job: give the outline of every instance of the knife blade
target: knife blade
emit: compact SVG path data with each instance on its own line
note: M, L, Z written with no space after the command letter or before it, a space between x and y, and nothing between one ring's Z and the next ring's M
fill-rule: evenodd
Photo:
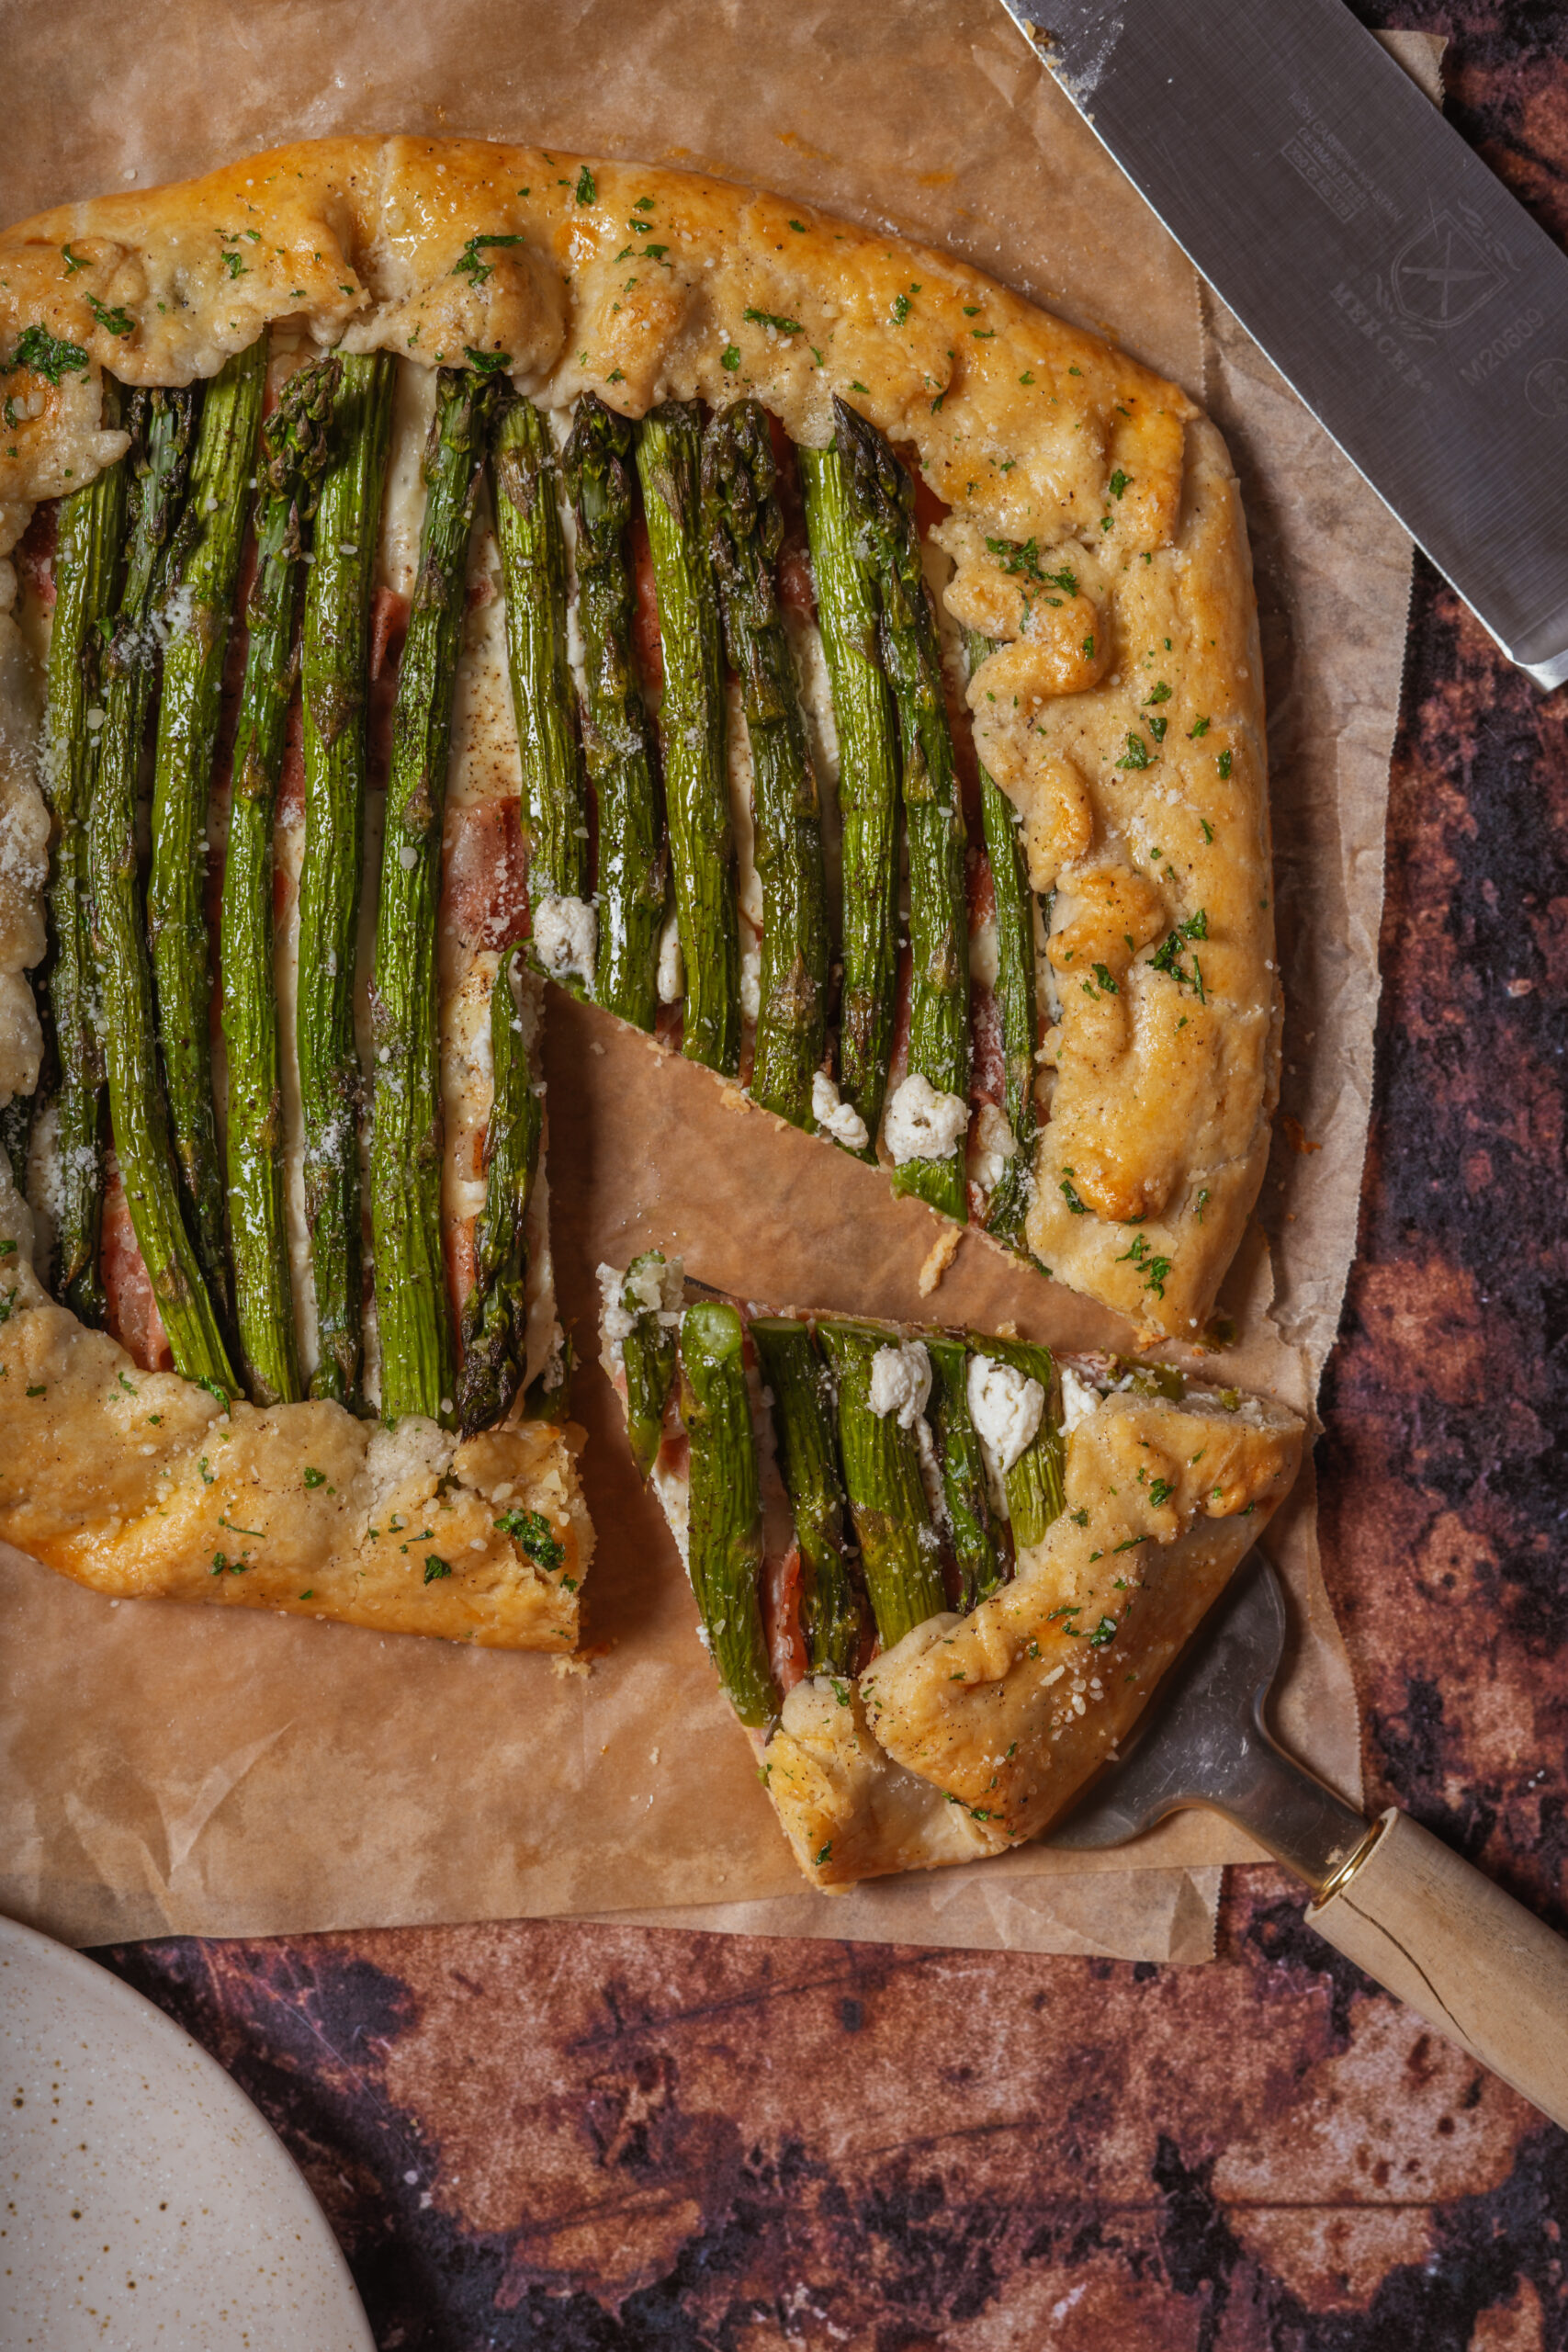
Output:
M1568 681L1568 260L1340 0L1002 0L1102 142L1192 261L1512 660L1547 689Z

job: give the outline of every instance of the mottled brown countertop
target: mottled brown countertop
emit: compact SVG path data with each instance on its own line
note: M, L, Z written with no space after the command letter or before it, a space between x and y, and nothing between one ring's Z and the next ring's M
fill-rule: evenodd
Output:
M821 2345L871 2352L1562 2352L1568 2346L1568 2138L1441 2042L1314 1938L1282 1874L1253 1869L1229 1878L1217 1964L1201 1968L735 1939L548 1923L245 1942L164 1941L99 1954L213 2049L278 2128L342 2235L383 2352ZM1568 1250L1564 1250L1564 994L1568 975L1568 690L1543 700L1418 560L1402 727L1393 769L1377 1090L1358 1262L1325 1389L1320 1464L1325 1564L1364 1708L1368 1802L1396 1800L1555 1922L1568 1927ZM1450 33L1450 112L1549 230L1568 238L1568 11L1556 0L1416 0L1385 11L1361 4L1365 19Z

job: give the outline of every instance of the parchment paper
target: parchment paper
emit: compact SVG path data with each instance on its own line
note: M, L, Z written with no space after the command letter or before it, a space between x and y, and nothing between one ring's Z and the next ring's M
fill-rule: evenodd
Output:
M182 176L287 138L399 129L513 139L707 168L948 244L1045 303L1098 326L1207 399L1232 438L1248 496L1268 658L1281 949L1289 1007L1285 1108L1317 1151L1280 1148L1225 1300L1245 1331L1230 1373L1310 1410L1351 1256L1370 1090L1388 747L1397 710L1409 543L1236 327L1201 298L1193 274L991 0L834 0L832 6L458 0L217 8L205 0L107 13L80 0L30 0L7 18L8 138L0 159L0 216L10 220L64 197ZM659 1512L634 1482L609 1388L593 1367L577 1388L599 1553L588 1588L592 1669L231 1611L106 1601L0 1548L6 1713L0 1740L0 1905L77 1943L173 1932L248 1933L570 1912L768 1931L1200 1960L1211 1951L1219 1863L1256 1851L1211 1815L1184 1815L1125 1851L1092 1858L1031 1848L1002 1861L818 1899L800 1884L694 1634L694 1610ZM1027 1273L973 1235L930 1301L916 1279L939 1227L918 1204L893 1202L881 1177L730 1101L710 1079L553 991L547 1035L551 1180L563 1313L592 1365L595 1262L658 1241L705 1280L766 1300L1017 1327L1062 1344L1124 1340L1115 1317ZM1355 1696L1318 1570L1310 1470L1269 1537L1293 1594L1294 1645L1278 1710L1284 1736L1349 1797L1359 1785Z

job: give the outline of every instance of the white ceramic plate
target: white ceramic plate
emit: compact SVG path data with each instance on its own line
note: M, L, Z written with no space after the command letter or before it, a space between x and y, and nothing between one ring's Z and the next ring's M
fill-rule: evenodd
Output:
M340 2248L310 2189L279 2140L222 2068L162 2011L94 1962L21 1925L0 1918L0 2344L12 2352L374 2352L374 2341Z

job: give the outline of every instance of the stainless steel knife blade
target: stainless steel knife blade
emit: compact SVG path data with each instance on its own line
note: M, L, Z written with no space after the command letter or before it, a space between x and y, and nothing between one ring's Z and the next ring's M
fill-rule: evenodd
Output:
M1548 689L1568 681L1568 260L1350 12L1344 0L1003 0L1105 146L1201 271L1514 662Z

